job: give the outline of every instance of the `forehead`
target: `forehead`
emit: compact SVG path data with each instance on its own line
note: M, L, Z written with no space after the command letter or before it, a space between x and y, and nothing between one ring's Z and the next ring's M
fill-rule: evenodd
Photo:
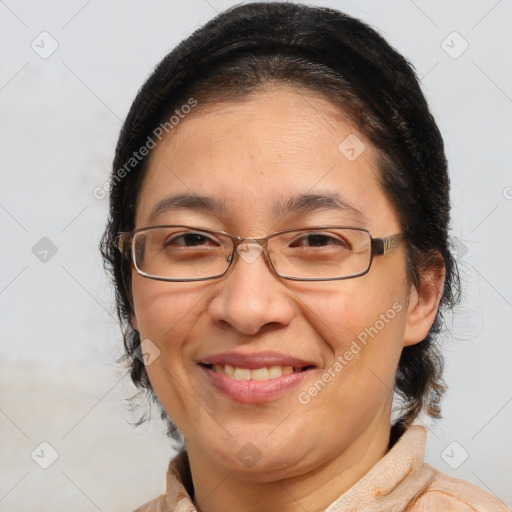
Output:
M281 88L259 94L236 103L223 103L196 107L194 114L181 120L179 124L152 152L139 196L136 224L148 223L153 212L170 195L215 197L211 210L219 217L225 214L233 220L233 215L248 215L261 220L285 213L283 209L295 205L302 200L304 206L313 196L334 198L347 213L351 209L362 214L361 218L369 215L368 206L381 211L391 208L379 184L376 152L341 110L315 93L287 88ZM321 207L322 199L312 201Z

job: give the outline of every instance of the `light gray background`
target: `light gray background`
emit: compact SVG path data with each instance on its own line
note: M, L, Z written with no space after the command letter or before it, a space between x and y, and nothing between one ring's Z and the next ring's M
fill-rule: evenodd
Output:
M153 66L181 39L226 7L236 4L229 0L146 1L94 0L39 1L0 0L0 269L1 346L0 351L0 510L15 512L40 509L56 511L127 511L163 492L166 465L172 449L157 418L137 430L130 425L136 418L123 400L134 392L115 359L122 354L120 336L114 317L112 295L97 248L106 217L107 201L93 198L93 190L107 180L117 135L134 95ZM428 461L446 473L472 481L512 505L512 270L512 175L511 171L512 99L512 0L359 1L323 0L312 4L336 7L371 23L414 64L446 142L453 187L453 240L458 252L465 299L447 324L451 332L446 344L446 379L450 387L444 405L444 420L429 424ZM38 445L45 440L60 454L46 471L33 461L50 462L51 450ZM48 237L57 249L56 255L40 253L45 247L36 245L42 237ZM54 39L59 46L51 56L45 55Z

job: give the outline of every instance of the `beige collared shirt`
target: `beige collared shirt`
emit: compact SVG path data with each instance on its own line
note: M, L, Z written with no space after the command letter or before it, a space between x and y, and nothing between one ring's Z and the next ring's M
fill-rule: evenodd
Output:
M387 454L361 479L330 505L324 512L503 512L512 511L503 502L472 484L449 476L439 472L424 462L424 456L426 440L426 430L420 426L411 426L400 438ZM170 462L167 474L167 492L133 512L193 512L197 511L190 496L193 491L186 452L182 452Z

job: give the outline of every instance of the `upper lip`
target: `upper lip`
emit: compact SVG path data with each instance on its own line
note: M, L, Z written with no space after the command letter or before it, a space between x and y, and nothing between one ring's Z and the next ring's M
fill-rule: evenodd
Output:
M268 351L260 352L248 354L237 352L221 353L205 357L199 360L199 363L205 365L212 365L216 364L227 365L240 368L253 369L275 366L291 366L295 368L302 368L310 366L317 366L312 362L284 354Z

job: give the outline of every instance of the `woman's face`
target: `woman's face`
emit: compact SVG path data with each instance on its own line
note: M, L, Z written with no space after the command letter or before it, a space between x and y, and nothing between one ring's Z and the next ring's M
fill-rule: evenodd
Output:
M375 257L369 273L359 278L322 282L287 281L273 274L262 256L250 261L240 257L226 275L217 280L197 282L165 282L148 279L133 272L134 326L151 346L147 369L155 393L184 436L190 457L258 480L297 475L331 462L358 444L365 451L378 435L388 436L393 385L402 345L417 341L408 338L407 332L411 287L406 278L404 243L384 257ZM375 238L400 233L399 218L379 184L375 151L332 105L315 94L283 87L251 97L244 102L217 104L184 119L153 151L137 205L136 227L160 224L181 224L226 231L237 236L257 238L285 229L329 225L354 226L368 229ZM224 204L223 211L184 207L168 209L151 216L153 209L166 197L179 194L206 196ZM282 211L278 208L301 195L330 196L336 193L345 205L335 207L319 200L302 210ZM238 368L232 377L226 365Z

